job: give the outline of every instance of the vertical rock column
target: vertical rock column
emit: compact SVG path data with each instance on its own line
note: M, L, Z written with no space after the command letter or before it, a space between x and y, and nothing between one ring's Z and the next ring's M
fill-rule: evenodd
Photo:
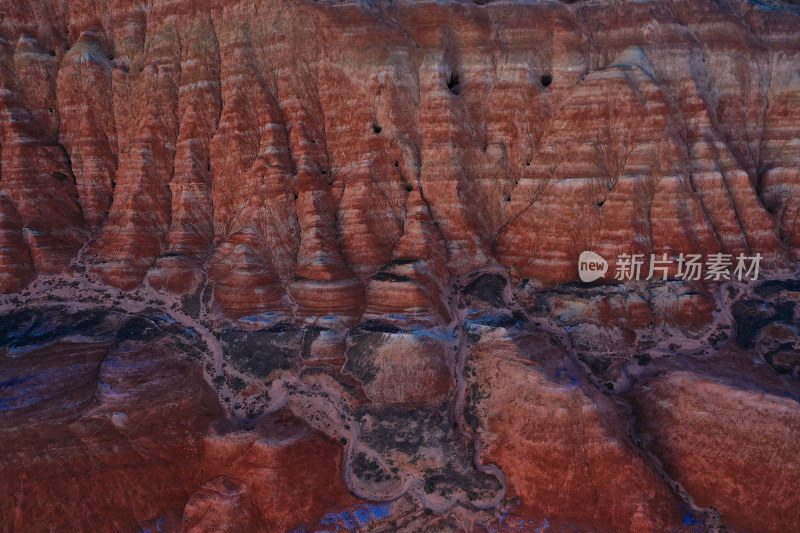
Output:
M170 183L171 199L171 223L167 237L167 249L148 272L147 281L152 287L178 294L190 293L203 281L203 264L211 251L214 230L211 185L210 143L216 129L221 111L220 66L219 50L211 14L200 12L181 22L180 31L182 45L181 70L178 91L178 111L181 116L174 165L174 174Z
M178 128L178 83L181 45L175 16L165 12L155 11L152 16L151 44L146 53L141 72L135 67L142 60L136 57L131 60L132 67L124 61L114 74L115 96L115 107L135 106L142 110L140 114L127 116L133 123L118 125L120 136L119 164L113 201L108 218L84 256L92 265L91 272L98 275L108 284L127 290L137 287L142 281L146 272L166 247L166 235L171 222L171 195L169 184L172 176Z
M68 159L62 148L50 139L20 98L24 92L12 65L11 51L6 44L0 44L0 193L10 200L19 218L22 234L37 273L49 274L64 271L87 237L85 222L79 206L75 183ZM24 263L28 254L24 254L17 260ZM5 212L10 213L11 209L6 207Z

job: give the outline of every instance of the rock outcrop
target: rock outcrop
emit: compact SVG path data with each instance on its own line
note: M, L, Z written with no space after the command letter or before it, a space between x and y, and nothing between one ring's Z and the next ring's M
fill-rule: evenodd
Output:
M0 2L0 532L33 531L519 531L800 531L797 494L800 355L800 169L800 8L794 0L495 1L347 0L19 0ZM620 253L662 257L716 253L762 257L758 282L682 280L675 266L659 280L619 282L612 279ZM609 258L608 275L593 284L578 283L578 256L585 250Z
M17 254L5 291L27 282L26 256L37 274L55 273L77 259L108 284L128 291L144 283L173 294L187 294L209 281L220 312L233 317L291 309L307 318L339 313L351 323L378 301L392 301L393 286L372 277L393 258L414 259L429 264L421 278L402 288L407 311L424 306L446 321L438 299L449 278L498 261L537 286L575 280L577 254L589 248L610 257L620 253L761 253L769 272L793 267L800 245L793 131L798 67L797 8L786 2L653 2L604 4L548 2L534 5L402 2L367 6L354 2L202 5L121 3L108 8L24 2L4 15L0 67L3 83L2 191L20 217L27 253ZM2 238L14 247L20 232L7 230ZM314 39L299 38L313 27Z

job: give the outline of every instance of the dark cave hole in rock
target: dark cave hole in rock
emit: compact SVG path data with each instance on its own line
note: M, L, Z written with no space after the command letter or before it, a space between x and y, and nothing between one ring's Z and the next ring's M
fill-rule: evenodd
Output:
M61 182L65 182L69 180L69 179L68 175L61 172L54 172L53 171L52 176Z
M553 78L551 74L545 74L541 76L541 80L540 80L543 87L547 87L551 85Z
M297 200L299 196L298 193L295 193L294 195L294 199Z
M506 202L510 202L511 200L511 196L507 194L505 196L504 194L504 199Z
M323 170L320 171L322 175L326 175L327 173L327 171L323 169Z
M381 126L377 124L373 124L372 128L375 134L380 134L382 130L382 128Z
M51 112L51 115L54 111L53 108L49 108L48 110L50 114Z
M462 89L459 78L458 74L451 73L447 83L448 90L455 95L460 95Z
M406 192L411 192L413 190L413 186L411 185L406 185L405 188Z
M596 205L598 208L603 206L605 202L606 201L599 201L601 202L597 202Z
M397 161L395 161L394 164L395 167L399 167L399 162Z

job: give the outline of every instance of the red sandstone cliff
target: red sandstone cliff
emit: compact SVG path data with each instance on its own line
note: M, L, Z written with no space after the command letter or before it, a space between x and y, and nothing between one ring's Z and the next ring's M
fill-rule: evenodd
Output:
M0 531L63 530L263 531L364 529L373 525L391 531L533 531L540 527L602 531L719 530L780 532L800 529L796 494L800 303L799 286L687 285L574 287L578 254L588 249L610 258L622 253L761 253L765 272L786 277L800 262L800 8L781 0L448 1L0 0L0 475Z
M59 272L77 260L110 285L130 289L145 282L166 291L190 292L208 277L221 310L235 317L297 304L301 312L359 314L365 304L365 281L393 257L428 262L419 286L443 285L447 278L496 261L510 267L515 276L546 284L573 280L579 251L663 253L714 251L761 253L772 270L792 265L800 247L798 179L794 135L800 54L797 12L783 2L682 2L470 3L233 2L75 3L29 1L4 3L0 29L1 139L2 247L4 251L2 290L14 292L35 274ZM426 249L411 250L415 219L425 224ZM430 306L421 295L407 307Z

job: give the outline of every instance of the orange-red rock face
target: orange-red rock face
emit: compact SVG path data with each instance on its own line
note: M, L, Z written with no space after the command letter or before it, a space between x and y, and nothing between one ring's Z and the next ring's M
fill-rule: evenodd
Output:
M341 445L309 430L305 424L290 418L282 420L278 416L276 420L262 420L254 431L239 431L234 434L214 431L206 437L202 471L206 477L212 478L211 485L221 479L233 479L249 493L238 498L229 509L208 510L201 519L191 500L198 498L209 499L207 486L202 487L187 504L190 508L184 511L184 531L197 527L197 531L217 530L214 520L231 520L242 514L249 515L251 531L287 531L305 523L318 521L322 515L321 511L332 511L353 505L360 501L348 493L342 475L343 454ZM214 494L213 501L223 505L227 499L224 494Z
M793 530L800 521L800 516L795 497L789 493L798 482L797 468L786 466L793 463L799 452L797 437L800 426L800 411L796 400L758 391L749 391L682 372L673 372L651 383L638 397L639 417L643 433L652 439L651 443L667 470L691 494L699 505L707 505L713 500L721 513L744 530L771 532ZM761 508L759 515L753 515L748 509Z
M107 284L128 290L144 284L180 295L210 281L218 309L230 317L294 308L304 318L340 314L356 319L366 307L411 312L426 308L447 319L437 302L449 277L497 261L538 285L574 280L577 253L588 248L613 257L619 253L761 253L768 270L790 267L798 255L797 182L792 124L796 123L796 75L800 60L796 9L785 2L717 4L661 1L609 4L474 4L406 2L370 8L353 3L172 3L50 4L29 0L5 11L1 32L0 69L3 86L1 190L20 217L21 230L4 230L3 242L14 248L22 237L28 251L3 262L6 292L30 279L27 256L37 274L59 271L76 258ZM395 299L391 288L369 278L396 257L432 264ZM299 37L313 27L313 40Z
M800 285L792 278L800 260L800 7L784 0L623 0L614 2L210 0L0 0L0 532L38 530L285 531L294 530L504 531L545 529L591 531L688 531L698 527L770 532L800 530L796 444L800 316ZM756 286L683 282L577 285L577 257L586 249L612 259L619 254L761 254L762 271L777 278Z
M193 359L203 347L195 333L188 336L163 316L147 314L128 317L118 311L91 309L72 314L62 306L2 315L0 430L2 531L121 530L160 529L164 531L285 531L307 522L316 524L324 514L354 505L360 500L349 494L342 478L342 446L284 412L262 419L255 429L223 418L216 394L203 379L202 367Z
M141 349L134 340L110 346L113 337L103 342L59 342L27 350L13 362L4 354L4 407L1 420L3 464L3 531L77 529L132 530L159 519L169 528L179 528L187 491L199 483L202 454L201 432L211 419L219 415L219 408L197 369L168 356L165 347L154 342ZM114 508L115 512L104 512L103 508Z
M681 527L680 515L674 511L680 502L660 477L627 442L623 421L604 397L596 391L587 390L575 368L563 368L561 357L548 360L540 354L547 351L557 355L561 349L554 349L546 336L514 338L503 333L488 333L470 349L470 363L475 372L472 391L475 416L475 428L481 432L485 443L485 460L495 463L505 472L509 483L508 495L520 498L522 502L516 514L531 518L546 516L555 528L577 527L580 531L627 531L636 532L665 531Z

